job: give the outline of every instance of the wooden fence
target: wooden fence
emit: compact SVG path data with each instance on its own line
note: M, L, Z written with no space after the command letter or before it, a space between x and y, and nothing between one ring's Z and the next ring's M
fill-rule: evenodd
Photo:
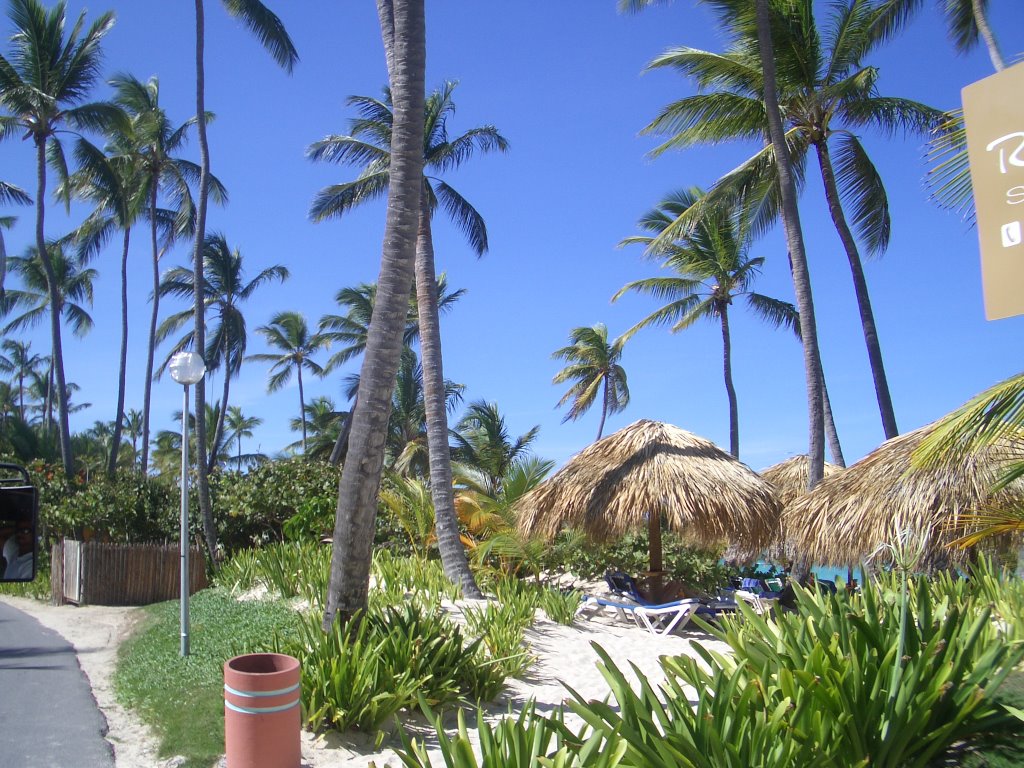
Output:
M120 606L150 604L180 597L180 550L177 544L114 544L65 540L54 544L52 552L51 597L55 604L68 603ZM205 555L201 548L191 548L189 556L190 592L194 593L207 586ZM74 568L78 573L68 573L67 568Z

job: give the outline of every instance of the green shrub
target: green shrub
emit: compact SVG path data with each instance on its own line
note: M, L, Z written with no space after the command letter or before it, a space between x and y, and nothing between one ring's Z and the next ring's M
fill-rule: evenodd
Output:
M786 698L794 710L786 717L794 733L815 741L819 750L835 750L847 764L883 767L923 766L942 755L953 743L972 740L1010 727L1012 720L991 696L1014 666L1024 659L1024 647L1003 643L992 621L990 606L975 601L961 607L946 598L934 600L931 581L923 577L911 583L905 604L900 591L866 588L862 596L839 590L835 595L797 591L799 613L770 621L743 608L742 620L728 620L711 632L734 648L736 662L748 665L753 673L777 681L779 702ZM665 669L680 667L675 661L668 661Z
M220 569L215 579L219 585L233 592L240 592L262 586L284 598L302 597L314 608L321 605L328 586L331 551L329 546L312 542L278 542L263 547L236 552Z
M410 595L424 599L428 604L443 599L454 601L462 597L461 586L454 583L446 576L439 560L430 560L414 557L400 557L387 550L376 550L373 555L372 571L375 587L371 595L374 599L389 603L397 603Z
M541 591L539 604L549 619L557 623L570 626L574 623L577 611L581 603L583 596L581 592L575 590L565 591L549 588L545 588Z
M615 542L602 546L580 541L579 537L567 534L557 539L544 558L544 568L559 573L571 572L585 579L601 578L610 568L636 574L649 570L649 550L646 530L627 534ZM675 581L709 592L728 583L733 570L720 563L721 552L705 551L688 546L674 533L667 531L663 533L663 548L664 568Z
M458 728L455 736L448 736L439 718L433 718L437 738L444 765L448 768L526 768L585 766L592 768L612 768L619 765L624 749L621 745L615 750L607 750L600 735L586 739L567 728L558 713L549 718L537 714L535 704L531 701L517 716L504 718L492 727L484 718L483 712L478 712L477 734L481 759L477 761L462 710L458 714ZM403 748L396 751L405 768L427 768L432 765L426 749L418 740L410 738L403 730L402 735Z
M296 532L301 531L316 539L332 530L340 473L339 468L322 461L311 461L301 457L267 462L244 474L233 472L216 472L211 477L221 541L229 551L259 543L283 540L285 523L293 518L306 516L301 523L294 523Z
M492 662L501 669L504 676L519 677L531 666L535 659L529 654L524 645L524 630L532 624L535 610L531 602L488 602L481 608L469 607L462 608L469 633L481 638Z
M307 724L314 728L357 729L373 733L400 711L424 705L443 706L463 697L476 701L493 698L504 683L499 671L480 651L480 639L467 643L461 629L444 614L411 602L398 607L372 608L346 628L336 624L329 633L323 633L318 616L311 615L303 619L298 638L277 644L275 650L298 657L302 665L302 685Z

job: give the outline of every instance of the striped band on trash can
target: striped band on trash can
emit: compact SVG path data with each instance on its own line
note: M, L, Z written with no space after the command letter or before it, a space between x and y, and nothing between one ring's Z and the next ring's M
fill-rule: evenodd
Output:
M261 699L269 697L276 697L298 692L301 684L297 683L287 688L269 691L242 691L225 684L224 689L227 694L244 699L254 699L253 703ZM300 703L300 696L296 695L290 703L280 704L275 706L247 707L236 705L225 696L225 706L233 711L245 714L259 714L280 712L296 706Z

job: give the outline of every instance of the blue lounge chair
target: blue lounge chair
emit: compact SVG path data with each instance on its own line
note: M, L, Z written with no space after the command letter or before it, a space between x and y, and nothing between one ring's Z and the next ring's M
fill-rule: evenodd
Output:
M614 610L620 618L631 619L638 625L656 635L668 634L674 630L684 628L700 606L699 600L684 600L658 605L640 605L633 603L619 602L591 596L585 596L576 613L588 619L609 609Z
M605 574L605 580L613 594L626 598L640 605L649 607L654 604L641 594L633 577L621 571L610 571ZM687 600L698 603L698 607L695 613L703 619L713 621L717 620L721 615L738 611L738 607L735 600L718 600L706 598L690 598Z

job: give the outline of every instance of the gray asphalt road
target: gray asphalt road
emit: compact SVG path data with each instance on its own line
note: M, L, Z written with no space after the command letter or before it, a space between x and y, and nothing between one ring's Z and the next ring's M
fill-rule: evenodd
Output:
M4 603L0 603L0 768L114 768L112 746L102 738L108 726L97 706L71 645L54 631L42 626L36 619Z

